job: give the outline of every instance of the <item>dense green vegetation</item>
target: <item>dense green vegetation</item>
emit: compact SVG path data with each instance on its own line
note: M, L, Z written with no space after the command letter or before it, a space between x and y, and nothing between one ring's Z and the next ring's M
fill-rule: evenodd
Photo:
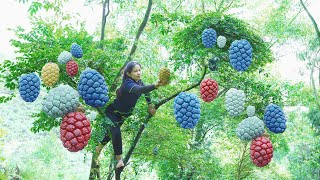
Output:
M151 93L152 101L158 109L154 117L149 116L144 98L140 99L134 113L122 127L125 159L128 164L122 171L113 171L114 158L111 143L107 144L99 159L94 152L96 144L102 139L107 126L101 109L92 108L81 101L87 113L96 113L95 119L90 119L93 131L89 144L83 151L93 159L91 168L86 169L87 179L119 177L129 179L138 179L144 176L154 174L161 179L320 179L320 135L320 107L317 100L319 85L311 86L305 82L293 83L272 75L271 65L276 63L277 56L271 48L290 42L295 42L307 48L303 51L297 51L297 56L303 61L307 61L307 73L318 71L320 37L315 37L316 33L299 1L280 0L263 7L264 1L210 1L206 0L196 1L140 1L100 1L86 0L85 4L90 6L98 4L106 8L105 15L106 19L99 25L96 33L90 35L85 28L85 22L79 22L77 16L60 10L67 1L30 1L24 0L20 2L30 6L29 10L32 28L29 32L22 27L11 28L17 37L11 41L19 56L14 60L9 59L0 64L0 78L6 89L14 90L18 89L18 79L23 74L33 72L41 75L41 67L48 62L57 62L58 55L64 50L69 50L72 43L76 42L82 46L84 57L77 59L80 73L87 67L95 69L104 76L109 89L110 102L114 99L115 87L119 86L119 73L126 62L133 59L142 63L144 83L149 84L156 82L159 68L166 65L172 72L171 84ZM270 164L260 169L251 163L249 152L250 142L241 142L234 132L238 124L247 117L245 112L236 117L229 116L225 107L225 92L231 88L242 89L246 94L245 106L255 106L257 116L262 120L265 108L270 103L274 103L285 109L287 120L287 130L282 134L275 134L265 128L274 148L274 156ZM49 178L78 178L74 175L68 174L68 168L58 168L57 162L67 163L59 154L59 147L49 145L59 141L59 137L51 134L49 138L28 157L30 166L33 158L40 159L35 168L25 167L16 172L13 165L6 167L6 171L0 172L0 176L19 177L30 180L34 177ZM219 97L209 104L201 100L201 117L196 127L190 130L182 129L176 122L173 112L173 99L179 92L186 91L199 95L199 84L203 78L212 78L219 83ZM247 39L254 49L253 62L248 70L240 73L230 67L228 49L233 40ZM32 115L34 122L31 131L37 133L54 131L60 126L61 118L53 119L40 110ZM227 45L223 48L205 48L201 42L202 31L208 27L214 28L218 34L227 37ZM78 74L74 79L66 75L65 65L60 65L60 76L58 84L68 84L77 90ZM208 69L208 60L213 57L219 58L218 68L215 72ZM252 8L253 4L261 4L256 8L263 8L260 15L251 16L244 14ZM19 94L15 90L10 95L0 97L0 103L7 103ZM54 16L44 17L38 15L40 11L53 12ZM151 14L145 16L148 7L152 6ZM40 87L47 91L51 88ZM110 4L112 11L107 10ZM0 128L0 139L3 134Z

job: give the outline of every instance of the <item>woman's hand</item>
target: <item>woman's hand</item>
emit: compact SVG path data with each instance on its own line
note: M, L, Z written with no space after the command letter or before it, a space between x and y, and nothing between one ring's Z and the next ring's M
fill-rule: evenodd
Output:
M169 81L164 82L162 81L158 81L158 83L154 86L157 88L161 86L165 86L169 84L171 82Z
M155 115L156 111L156 109L155 109L153 104L149 104L148 107L148 111L153 117Z

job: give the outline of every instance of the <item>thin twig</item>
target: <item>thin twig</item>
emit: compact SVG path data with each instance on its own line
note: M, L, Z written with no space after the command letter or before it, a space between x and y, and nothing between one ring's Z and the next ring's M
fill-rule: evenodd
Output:
M250 142L246 142L244 145L244 147L241 157L238 167L237 174L237 179L240 180L241 178L241 173L243 170L242 171L243 166L243 162L245 158L247 147L247 146L249 143Z
M182 2L186 1L184 0L180 0L179 4L178 5L175 9L174 11L175 13L180 6L181 6Z

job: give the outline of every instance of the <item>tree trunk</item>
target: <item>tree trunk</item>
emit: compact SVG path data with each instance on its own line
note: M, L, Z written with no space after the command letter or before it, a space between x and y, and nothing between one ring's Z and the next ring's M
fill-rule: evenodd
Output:
M313 73L315 66L316 61L315 63L316 59L317 61L316 57L313 59L311 72L310 74L311 82L314 93L315 101L317 102L315 102L319 110L320 110L320 105L317 89L316 89L314 80ZM319 42L318 46L320 46L320 31L317 24L315 20L308 10L304 4L302 0L300 0L300 2L303 8L306 12L308 16L312 22L316 32L317 37ZM320 50L319 48L319 51L316 53L318 54Z
M103 4L102 19L101 35L100 39L101 41L104 40L105 34L106 21L108 14L109 16L110 11L109 6L109 1L111 0L104 0ZM107 14L106 13L106 8L108 9Z
M302 0L300 0L301 5L302 5L304 10L305 10L307 14L310 19L311 20L316 32L317 37L319 41L319 46L320 44L320 31L317 24L315 20L306 7Z
M136 51L138 42L141 35L149 19L150 13L151 13L152 3L154 1L150 0L149 0L147 10L145 14L144 18L139 28L137 33L133 44L129 55L126 61L119 71L110 87L110 91L112 92L116 90L118 83L119 82L121 78L121 74L127 63L132 60L132 57Z
M151 11L152 4L152 0L149 0L148 7L143 21L140 26L136 35L136 37L129 55L128 59L124 64L118 73L117 76L114 81L109 90L110 92L115 91L116 88L118 83L117 83L120 78L122 69L124 68L128 61L129 62L132 58L132 57L136 50L139 38L143 31L148 21ZM89 179L92 180L97 179L95 178L101 179L100 176L100 166L98 160L99 155L100 157L100 153L98 154L92 153L94 154L92 158L90 174ZM102 21L101 34L100 41L104 40L105 34L106 19L110 12L109 6L110 0L104 0L103 3ZM115 170L116 179L120 179L120 175L123 169L123 168L119 169ZM113 177L109 174L108 179ZM107 14L106 12L106 8L108 9ZM126 161L123 162L126 164ZM103 48L103 46L100 47Z
M318 85L320 89L320 68L318 68Z
M97 155L93 155L91 164L90 173L89 180L94 180L98 179L99 180L101 179L100 174L100 166L98 162L98 157Z

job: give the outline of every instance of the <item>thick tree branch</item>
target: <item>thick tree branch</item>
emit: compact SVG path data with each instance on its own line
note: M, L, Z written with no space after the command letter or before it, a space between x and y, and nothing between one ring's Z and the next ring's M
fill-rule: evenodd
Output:
M110 0L104 0L103 4L102 19L101 35L100 41L101 39L101 41L104 40L105 34L106 21L108 14L109 16L110 10L109 6L110 4ZM106 11L106 7L107 9L107 14Z
M121 73L125 67L127 63L131 61L132 59L132 57L136 51L138 42L141 35L149 19L152 7L152 0L149 0L148 3L147 11L146 12L143 20L139 28L134 41L129 55L126 61L119 71L110 87L110 91L112 92L116 89L118 82L121 78ZM120 179L121 172L123 171L124 167L123 168L119 168L115 170L115 178L116 180ZM128 155L130 152L130 156L126 156L124 160L124 162L126 165L134 149L137 142L136 142L132 150L130 151L129 149ZM142 130L140 126L140 129L136 137L137 141L138 141L144 128L143 126ZM149 119L151 118L150 114L147 119ZM140 134L139 136L139 132L141 132Z
M317 91L315 85L313 74L315 66L316 57L315 57L312 62L312 66L310 75L312 87L313 89L315 100L317 102L315 102L319 110L320 110L320 104ZM300 2L303 8L306 12L308 16L312 22L316 32L317 37L319 41L319 46L320 44L320 31L317 24L315 20L306 7L302 0L300 0ZM318 54L320 50L319 48L319 51L316 53Z
M302 0L300 0L300 2L303 8L306 12L308 16L312 22L316 32L317 37L319 41L319 46L320 44L320 31L317 24L315 20L306 7Z
M97 179L99 180L101 179L100 170L100 165L98 161L98 157L99 157L101 152L96 153L94 150L91 162L91 166L90 171L89 180L93 180ZM106 115L105 114L101 108L96 108L96 109L103 118L105 119Z
M158 103L155 105L155 109L157 109L162 105L167 102L176 97L179 93L188 91L200 85L201 82L204 78L207 73L207 67L204 67L204 70L202 76L198 82L192 85L184 90L178 92L167 98L162 100Z
M320 88L320 68L318 67L317 66L318 70L318 85Z
M315 102L319 110L320 110L320 106L319 99L317 91L315 84L314 78L313 75L314 70L315 66L315 60L316 62L315 58L312 63L312 66L310 74L311 83L315 99ZM316 53L318 54L320 50Z
M118 73L112 85L111 84L110 92L114 92L116 88L121 75L121 72L129 61L131 60L133 55L135 52L137 47L138 41L142 32L146 25L150 15L151 11L152 4L152 0L149 0L148 6L144 19L139 28L134 42L128 58L126 62L124 64L121 69ZM97 162L101 152L97 153L94 152L93 155L91 165L91 169L89 179L93 179L96 177L100 177L100 172L96 170L100 168L98 163ZM101 40L103 40L104 39L106 19L110 11L109 8L109 4L110 0L104 0L103 8L102 23L101 36ZM122 171L121 169L117 169L116 172L116 179L120 179L120 175ZM97 109L101 115L105 116L101 109ZM106 7L108 4L108 11L106 15L105 13ZM112 176L107 177L111 179Z
M126 66L126 64L132 60L132 57L136 51L138 42L141 35L149 19L152 7L152 0L149 0L147 10L145 14L144 18L139 28L134 41L129 55L126 61L117 74L113 82L110 87L110 91L112 92L116 90L117 85L121 78L121 73Z
M113 179L113 172L115 169L114 170L115 167L113 162L114 160L114 156L111 156L110 158L109 169L109 173L107 179L109 180Z
M93 153L92 159L90 171L89 180L94 180L98 179L99 180L101 179L100 172L100 166L98 161L98 157L100 157L96 155L94 154Z

